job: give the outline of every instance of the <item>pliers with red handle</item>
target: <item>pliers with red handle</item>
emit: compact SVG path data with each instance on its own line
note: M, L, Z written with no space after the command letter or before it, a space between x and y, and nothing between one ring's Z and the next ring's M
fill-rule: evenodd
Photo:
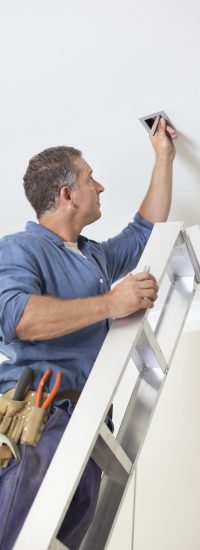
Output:
M36 394L36 400L35 405L44 409L48 408L48 407L52 402L60 386L61 382L62 373L59 371L56 376L56 380L54 385L51 391L46 399L42 405L41 407L41 404L42 395L44 386L46 381L49 377L51 373L51 371L49 367L45 372L40 381L38 385L37 391Z

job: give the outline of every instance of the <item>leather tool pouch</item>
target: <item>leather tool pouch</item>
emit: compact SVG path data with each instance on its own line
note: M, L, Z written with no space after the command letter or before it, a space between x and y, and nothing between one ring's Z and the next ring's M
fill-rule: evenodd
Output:
M35 400L35 392L28 391L24 401L18 401L11 399L16 389L12 389L5 394L0 399L0 434L6 435L10 440L16 444L20 442L26 445L36 446L39 441L47 419L50 407L44 410L40 407L36 407L34 404ZM13 456L12 451L5 445L0 446L0 466L4 467L8 465L9 461ZM48 394L43 394L41 406L45 400Z

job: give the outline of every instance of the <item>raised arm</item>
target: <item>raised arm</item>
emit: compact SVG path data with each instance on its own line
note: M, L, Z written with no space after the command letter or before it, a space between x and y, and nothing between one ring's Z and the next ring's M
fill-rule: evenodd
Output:
M159 128L153 136L154 130L158 122L158 117L149 134L151 142L155 151L156 157L149 188L139 210L140 215L145 219L153 223L166 221L168 217L171 205L172 191L172 179L173 163L176 151L174 145L173 140L177 138L176 131L169 126L166 126L165 120L161 118Z

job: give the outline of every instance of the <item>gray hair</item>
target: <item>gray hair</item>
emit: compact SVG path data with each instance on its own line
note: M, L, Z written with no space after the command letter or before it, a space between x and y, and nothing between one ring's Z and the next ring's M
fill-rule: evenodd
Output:
M23 179L25 193L27 198L36 212L36 213L38 219L44 212L56 209L56 200L62 187L65 186L75 189L77 185L78 170L74 163L74 159L81 156L82 154L80 150L71 147L63 146L56 147L47 149L36 155L30 160L28 167Z

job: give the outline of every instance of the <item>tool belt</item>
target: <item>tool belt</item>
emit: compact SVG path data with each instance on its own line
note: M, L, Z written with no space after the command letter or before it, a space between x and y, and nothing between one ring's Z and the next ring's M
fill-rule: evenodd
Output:
M35 399L35 392L28 391L24 400L22 401L17 401L11 398L15 393L15 388L10 390L1 397L0 398L0 436L2 434L8 437L12 443L17 444L20 442L26 445L27 444L34 446L38 444L47 419L50 407L45 410L34 405ZM2 445L0 448L0 466L4 467L8 465L9 461L13 456L12 450L6 445ZM43 399L48 396L44 394Z
M23 401L18 401L12 398L15 392L15 388L13 388L0 397L0 439L2 434L3 435L7 436L12 443L15 444L21 443L25 445L29 445L36 446L40 440L51 406L51 403L45 410L42 406L48 396L47 392L42 394L41 407L35 406L35 401L36 391L28 391ZM0 448L0 467L4 467L7 466L13 456L12 450L4 443ZM68 399L75 405L80 397L81 391L61 391L55 397L56 401L62 399Z
M15 392L15 388L13 388L0 397L0 438L6 435L14 445L21 443L25 445L37 446L40 440L51 407L51 403L45 410L42 406L48 396L47 392L42 394L41 407L35 406L35 401L36 391L28 391L23 401L18 401L12 398ZM57 392L55 399L57 401L67 399L74 405L76 404L82 392L70 390L66 391ZM11 449L8 445L4 444L0 446L0 467L6 467L13 457L13 453ZM111 405L108 415L112 417L112 407Z

